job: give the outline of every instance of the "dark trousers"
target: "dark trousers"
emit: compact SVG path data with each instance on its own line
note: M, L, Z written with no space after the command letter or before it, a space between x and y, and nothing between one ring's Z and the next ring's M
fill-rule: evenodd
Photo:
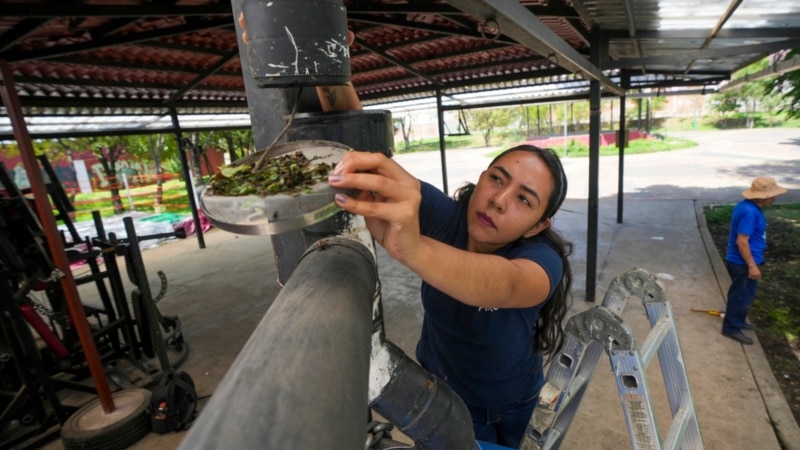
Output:
M758 281L750 279L747 266L743 265L726 262L727 269L732 281L727 297L727 305L722 330L723 332L735 334L741 332L741 329L744 324L755 297Z
M483 408L467 406L472 418L476 440L496 444L515 449L519 448L526 428L538 400L538 394L529 399L501 407L493 408Z

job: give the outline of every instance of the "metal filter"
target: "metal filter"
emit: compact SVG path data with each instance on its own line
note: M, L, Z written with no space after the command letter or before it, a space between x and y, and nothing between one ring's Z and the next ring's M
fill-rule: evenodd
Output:
M311 191L291 194L277 194L264 197L255 195L235 196L223 196L214 193L214 182L212 181L201 191L200 202L202 210L212 224L224 230L240 234L255 235L273 235L303 228L324 221L342 210L334 203L334 195L338 192L354 195L350 192L334 189L325 181L318 182L311 187ZM335 165L350 148L337 142L317 140L299 141L278 145L270 149L270 158L300 151L310 162L311 167L324 163ZM262 150L235 161L232 166L256 162L266 150Z

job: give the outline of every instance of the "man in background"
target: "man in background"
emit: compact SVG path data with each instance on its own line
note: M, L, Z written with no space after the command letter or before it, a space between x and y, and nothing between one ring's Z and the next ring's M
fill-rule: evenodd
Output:
M733 208L726 257L726 266L732 281L727 297L727 304L722 329L723 335L745 345L753 345L753 339L743 334L741 330L755 330L755 325L747 321L747 316L754 300L758 281L761 277L760 267L764 261L764 251L766 247L766 219L762 209L773 203L777 196L786 193L787 189L780 186L771 177L759 177L753 180L751 187L742 193L744 198Z

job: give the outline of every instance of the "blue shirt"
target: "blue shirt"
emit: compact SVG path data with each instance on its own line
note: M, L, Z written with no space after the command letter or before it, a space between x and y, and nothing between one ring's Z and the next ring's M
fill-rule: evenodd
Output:
M764 251L766 247L766 220L762 210L751 200L746 199L741 201L734 207L731 218L729 239L727 247L726 260L734 264L747 265L746 261L742 257L736 243L738 235L745 235L749 236L749 247L755 263L759 265L764 262Z
M528 399L537 394L543 382L542 353L534 348L535 325L544 302L534 307L506 309L482 308L464 304L423 282L421 290L422 301L425 312L420 340L417 346L417 359L426 369L446 382L468 405L487 408L501 406ZM431 185L422 182L422 203L420 209L421 230L423 234L461 249L466 249L467 237L466 205L462 206ZM562 261L553 245L545 238L534 238L532 242L517 242L509 244L493 253L511 259L523 258L532 260L543 267L550 279L551 296L561 278L563 271Z

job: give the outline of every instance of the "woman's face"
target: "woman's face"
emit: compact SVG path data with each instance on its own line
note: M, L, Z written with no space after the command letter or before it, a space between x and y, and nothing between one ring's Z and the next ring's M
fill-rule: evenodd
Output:
M549 226L550 220L541 220L547 206L547 202L554 187L554 181L545 163L536 154L526 151L514 151L504 155L481 174L468 206L468 239L467 250L483 253L489 253L524 236L529 237L535 235Z

